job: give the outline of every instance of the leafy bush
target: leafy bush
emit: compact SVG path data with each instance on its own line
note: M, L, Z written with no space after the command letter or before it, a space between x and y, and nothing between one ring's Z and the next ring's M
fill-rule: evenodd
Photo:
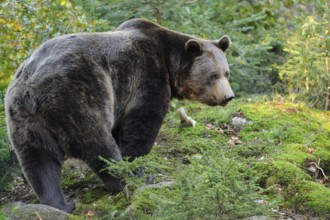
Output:
M93 18L108 20L98 27L98 31L112 30L121 23L129 19L136 18L145 18L151 20L171 29L209 39L218 39L225 34L229 35L232 39L233 45L228 52L228 56L232 74L232 86L237 96L246 94L268 92L274 91L271 85L276 84L279 79L276 70L272 65L279 62L281 55L280 42L274 37L276 32L269 28L277 26L275 16L281 16L280 12L272 13L267 13L266 10L276 11L281 5L277 4L275 8L272 4L256 3L252 5L245 1L235 2L227 0L223 1L211 0L202 1L170 0L122 1L114 0L108 1L102 0L90 1L74 0L77 5L81 5L89 16Z
M4 93L0 92L0 190L1 190L5 189L12 178L11 172L15 169L14 163L15 164L17 164L17 161L13 151L10 148L10 147L7 135L6 125L5 121L4 104L3 99L4 101Z
M166 166L163 165L164 161L148 156L137 159L131 163L125 162L121 162L115 163L109 162L107 169L110 173L123 176L128 185L125 195L131 195L127 197L129 204L128 208L116 213L112 213L112 216L137 218L178 219L234 219L262 214L265 215L269 209L273 204L268 202L265 196L261 194L265 191L257 186L257 182L261 175L255 172L244 163L239 163L234 159L225 158L220 151L212 149L212 153L206 151L201 154L194 155L189 158L190 164L182 167L175 171L173 177L174 185L169 188L148 188L144 178L139 178L134 174L137 168L143 166L146 168L148 174L155 174L157 171L162 173L161 177L166 176ZM160 182L165 181L155 178L154 182Z
M213 154L198 155L190 159L192 165L188 165L183 171L178 173L176 189L180 191L174 201L175 205L167 206L164 212L164 216L170 216L174 219L234 219L246 217L254 215L264 215L272 204L267 204L266 198L262 195L263 189L259 188L256 183L260 175L254 172L245 163L239 163L233 158L229 159L219 154ZM262 201L266 204L258 204L257 201Z
M60 1L65 4L60 5L58 1L26 0L21 1L15 0L8 0L1 4L0 11L0 26L1 30L0 35L1 54L0 67L0 90L5 90L17 68L33 51L39 45L46 40L59 35L74 32L88 31L93 30L93 28L96 23L92 23L87 20L82 11L74 7L69 3L65 1Z
M324 0L315 2L298 0L285 2L264 0L260 1L228 1L206 0L200 1L148 0L140 1L96 0L91 2L79 0L73 0L77 5L81 5L92 18L108 20L98 27L98 30L112 30L121 23L132 18L146 18L154 21L166 27L179 31L211 39L217 39L220 35L227 34L233 39L233 45L229 51L228 57L231 69L231 84L237 96L257 93L284 92L302 90L298 95L301 100L308 101L315 107L329 109L329 64L327 51L329 51L329 23L328 6ZM281 70L281 77L278 75Z
M323 14L314 14L307 17L302 25L299 26L286 41L284 50L288 53L288 60L284 65L280 67L280 75L286 85L287 90L293 98L307 102L313 107L317 107L326 110L330 110L330 72L329 61L330 41L329 32L330 34L329 22L330 18L329 13L329 6L327 3L323 3Z
M115 29L120 23L133 18L145 18L156 22L166 27L186 33L211 39L218 39L221 35L228 34L232 39L233 45L228 52L228 58L231 68L231 84L237 96L249 94L287 91L302 100L310 102L312 106L325 109L329 108L329 66L328 62L329 40L328 6L324 0L313 2L307 2L299 0L282 2L265 0L259 1L243 1L235 2L227 0L223 1L211 0L196 1L152 0L135 1L101 0L90 1L76 0L69 1L65 0L48 1L32 0L17 1L11 0L2 4L0 11L0 25L3 30L0 34L0 42L3 48L3 58L0 62L0 89L4 90L18 66L39 44L49 38L62 34L95 29L99 31L107 31Z

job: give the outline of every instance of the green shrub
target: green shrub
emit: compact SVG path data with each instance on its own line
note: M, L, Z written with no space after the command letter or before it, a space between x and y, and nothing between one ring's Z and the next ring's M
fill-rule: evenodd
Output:
M118 212L117 216L130 216L136 218L168 219L234 219L256 215L266 215L268 210L275 204L268 201L264 194L264 189L258 187L257 182L261 175L255 172L244 163L237 162L237 160L224 157L221 152L212 150L199 154L194 155L189 158L190 164L180 167L173 175L174 186L156 189L148 188L145 184L145 179L134 176L134 172L139 167L144 166L149 174L161 171L164 177L164 167L160 159L148 157L139 158L131 163L126 162L110 163L106 170L113 174L122 174L128 185L126 193L130 195L128 199L129 204L128 208ZM165 181L156 179L156 182ZM261 204L256 201L262 201Z
M17 1L19 0L9 0L1 3L0 10L0 26L1 30L0 35L1 54L0 65L0 90L5 90L12 78L16 70L23 61L43 42L53 37L68 33L92 30L96 22L89 22L80 9L75 7L67 1L57 1L27 0ZM59 4L60 2L65 4Z
M6 126L5 119L4 106L3 97L4 99L4 95L1 91L0 94L0 190L1 190L5 189L12 179L11 173L12 169L15 165L13 164L17 163L14 153L10 150L9 142L8 140Z
M323 8L320 14L316 12L305 18L304 24L296 25L299 27L288 38L286 35L286 41L284 49L288 54L288 60L284 65L280 67L280 75L286 88L292 99L298 99L310 104L310 106L326 110L330 109L330 77L329 61L330 41L329 34L330 30L329 25L329 4L321 0Z
M189 160L192 162L175 177L176 184L175 189L179 191L174 201L175 205L165 206L163 216L172 216L172 219L201 219L205 218L212 219L234 219L246 217L254 215L265 215L272 204L268 203L267 198L261 194L265 191L257 186L257 181L261 175L256 173L244 163L237 162L234 157L230 159L225 157L219 152L209 152L204 154L194 156ZM257 200L266 202L258 205Z

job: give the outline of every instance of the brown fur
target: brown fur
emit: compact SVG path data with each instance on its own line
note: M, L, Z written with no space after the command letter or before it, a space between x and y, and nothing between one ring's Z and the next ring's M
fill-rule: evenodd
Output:
M228 37L223 37L220 41L212 42L166 29L145 20L135 19L124 23L114 32L70 34L52 39L42 45L21 65L7 91L5 102L9 137L17 154L25 176L41 202L71 213L74 208L74 202L64 200L61 184L61 167L65 157L72 157L85 161L101 179L109 190L115 194L123 188L121 180L101 171L105 165L98 157L111 158L118 161L127 156L130 160L146 154L150 151L166 113L170 99L174 97L195 99L210 105L224 105L234 97L228 82L229 69L224 52L229 47L230 41Z

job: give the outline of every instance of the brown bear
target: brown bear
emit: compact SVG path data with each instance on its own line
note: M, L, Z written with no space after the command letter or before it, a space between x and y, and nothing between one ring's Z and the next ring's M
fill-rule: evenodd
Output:
M209 105L225 105L234 98L234 94L228 82L229 67L224 53L230 45L230 40L226 35L217 41L210 41L176 32L142 19L135 19L123 23L114 32L72 34L54 38L44 43L21 65L7 91L5 103L8 131L11 143L17 154L25 176L42 204L46 204L70 213L74 208L73 201L64 199L61 184L61 168L64 158L71 157L85 161L113 194L123 189L123 184L120 179L111 176L102 170L106 164L98 158L109 158L119 161L124 157L135 158L149 153L160 128L171 98L186 98L199 101Z

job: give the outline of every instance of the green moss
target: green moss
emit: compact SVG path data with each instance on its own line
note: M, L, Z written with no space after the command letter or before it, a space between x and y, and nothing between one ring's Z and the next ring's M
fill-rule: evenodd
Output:
M4 220L6 217L2 210L2 207L0 207L0 220Z
M20 212L22 212L21 207L14 205L13 204L9 212L8 213L9 216L13 218L18 218L22 217L22 213ZM36 218L36 215L34 211L30 210L24 212L24 219L32 219ZM10 208L10 205L9 206Z
M92 203L99 198L103 196L108 194L109 192L105 189L104 185L99 185L101 186L96 186L96 187L92 189L87 191L79 196L78 198L86 204L90 204Z
M310 180L312 178L301 169L295 165L289 162L284 161L280 161L270 160L272 161L264 162L259 162L256 167L258 171L259 170L265 174L266 180L271 177L271 181L267 181L269 182L279 184L285 187L287 187L292 184L295 184L300 181Z
M216 194L210 193L210 198L205 199L205 195L210 189L210 182L206 180L212 176L216 180L233 172L228 171L237 163L243 165L236 173L232 183L220 190L222 196L227 197L235 190L245 168L252 170L246 176L240 186L243 190L256 176L261 177L258 181L262 187L267 188L267 202L271 203L281 199L284 207L291 208L295 211L313 213L318 216L324 217L329 210L328 204L329 188L313 181L304 168L307 163L321 161L320 165L329 177L330 171L330 147L329 143L330 129L330 115L323 112L310 109L303 105L281 102L271 102L255 97L251 102L243 98L233 101L226 108L218 107L210 107L194 102L182 101L173 101L172 110L167 115L150 156L151 160L169 168L159 168L153 174L156 181L176 179L178 175L182 176L180 186L151 189L140 191L132 189L114 196L110 196L96 176L89 171L82 173L78 170L64 169L63 184L65 193L69 195L72 190L79 192L74 195L77 206L73 219L88 219L87 212L92 210L95 219L162 219L171 210L177 209L177 213L172 215L181 218L194 217L194 214L182 214L184 210L190 210L192 204L201 203L190 213L201 213L216 204L211 202ZM239 112L253 123L248 124L238 133L227 132L226 128L231 127L231 118ZM176 108L185 106L186 113L198 122L196 127L181 125ZM237 136L242 143L233 146L228 143L232 136ZM220 133L214 129L205 128L209 122L216 128L222 128L226 132ZM203 158L203 154L208 156L207 165L193 161ZM225 167L226 162L220 160L222 156L228 158L231 166ZM245 193L239 193L239 199L245 199L249 202L254 199L247 199ZM203 188L204 195L195 190L197 186ZM264 195L261 191L256 194L257 198ZM229 180L228 178L223 181L219 181L219 186ZM215 168L211 169L210 164L213 160ZM235 209L244 209L238 204ZM231 208L224 205L223 210ZM238 196L232 196L237 200Z
M247 158L255 158L257 159L262 157L266 157L270 156L276 147L271 143L259 141L261 140L256 140L250 141L250 142L238 145L231 149L232 150L227 153L227 155L236 156Z
M330 176L330 150L326 148L317 148L315 152L314 153L315 158L316 158L320 160L320 165L323 169L325 173L329 176Z
M316 161L316 158L314 154L308 153L308 149L304 145L300 144L287 144L282 147L279 156L276 158L279 160L286 161L297 164L297 165L302 167L304 165L308 162L312 161Z
M123 193L120 193L116 195L111 195L105 192L104 192L102 197L100 197L96 199L91 203L86 203L86 201L79 198L76 202L76 208L74 212L75 217L73 218L80 219L90 219L87 215L88 212L92 212L94 214L94 218L91 219L103 219L101 218L110 219L114 219L112 218L106 218L106 216L110 216L114 215L118 212L123 212L125 209L127 205L127 201L125 198Z
M220 126L225 123L230 124L231 117L235 112L240 111L249 120L254 123L246 126L238 135L243 144L228 148L229 135L220 135L212 131L205 131L201 125L195 131L192 127L174 129L172 135L176 135L179 133L180 140L179 149L187 149L183 152L188 153L197 148L204 149L218 147L231 150L224 152L227 155L236 156L240 156L240 162L244 158L266 158L266 162L261 162L257 163L256 169L265 174L265 178L261 181L263 186L276 186L280 191L276 190L270 191L286 199L285 204L292 207L297 202L290 196L290 190L299 184L312 183L311 178L304 168L307 163L313 161L321 160L320 165L329 176L330 171L330 152L329 137L330 119L329 115L317 110L312 110L301 104L297 104L278 102L245 102L242 99L237 101L239 108L211 109L202 105L189 105L189 114L199 122L210 123ZM313 202L307 203L303 203L307 208L298 210L304 211L313 210ZM308 197L317 200L317 196L310 196ZM330 192L324 186L323 191ZM249 159L249 164L254 162ZM327 210L323 205L321 208ZM316 151L309 151L310 148ZM323 186L317 183L314 184L318 185ZM317 203L320 201L313 201Z
M306 108L301 106L287 103L267 102L269 103L263 103L249 104L241 106L241 109L244 113L247 118L251 120L254 124L246 128L243 132L248 133L252 131L258 132L262 132L264 133L259 135L255 133L252 135L261 136L267 138L273 139L279 141L283 143L298 143L303 144L307 143L316 138L313 136L318 136L320 129L320 122L318 118L312 117L304 111L310 112L310 110L306 110Z
M98 178L92 171L88 170L87 169L84 173L82 170L76 169L72 170L72 168L70 167L64 167L63 173L64 171L65 175L63 176L62 183L63 188L68 190L78 188L88 187L91 184L96 184L101 183Z
M68 218L69 216L69 220L83 220L88 218L86 217L85 217L74 215L69 215Z
M303 212L311 212L316 215L324 217L330 217L330 190L324 186L318 183L309 181L302 181L289 188L291 193L288 194L293 202L293 205L296 210Z
M233 112L237 112L238 110L237 100L233 100L230 104L225 107L227 108L219 107L212 107L208 106L195 102L180 102L180 103L185 109L188 115L192 116L197 122L201 124L212 123L217 125L220 124L228 123L231 119Z

